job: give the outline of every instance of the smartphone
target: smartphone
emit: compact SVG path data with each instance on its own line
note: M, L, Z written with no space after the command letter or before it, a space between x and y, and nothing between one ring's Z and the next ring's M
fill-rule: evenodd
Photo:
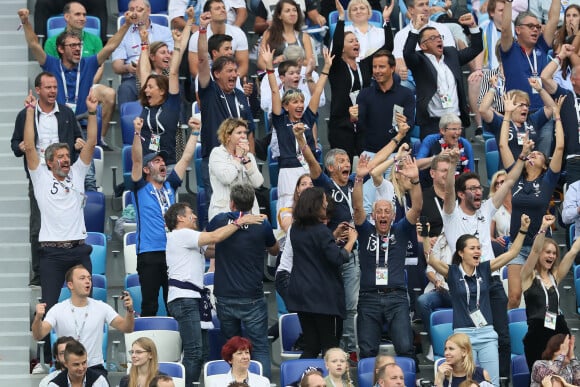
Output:
M422 229L420 235L422 237L427 237L429 236L429 232L427 227L428 219L426 216L420 216L419 219Z

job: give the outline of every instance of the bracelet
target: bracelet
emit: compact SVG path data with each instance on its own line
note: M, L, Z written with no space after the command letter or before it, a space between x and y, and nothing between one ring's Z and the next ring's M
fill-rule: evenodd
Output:
M200 131L194 132L196 131L192 131L191 134L191 135L198 136L200 135Z
M420 182L420 180L418 180L414 182L412 181L411 180L411 184L416 185L418 185Z
M554 118L554 121L559 122L557 121L561 121L561 119L559 116L558 118Z
M134 135L139 137L142 141L146 141L145 140L141 135L140 132L135 131L134 134Z
M147 45L142 45L141 47L141 51L145 51L149 49L149 46Z
M541 234L545 234L546 232L546 230L542 230L540 229L537 234L537 235Z
M181 48L180 47L174 47L174 51L179 51L177 52L181 51Z
M394 144L398 145L396 146L400 145L400 140L399 140L395 137L394 137L390 140L396 143Z
M147 46L150 44L147 42L141 42L140 46L141 44L142 48L143 46Z
M245 164L251 163L251 159L247 158L248 159L242 158L241 162L242 164L243 165L247 165Z
M314 82L313 78L307 78L307 82L310 83L314 83Z
M364 179L363 177L355 176L354 181L356 183L361 183L365 180Z
M519 231L518 229L518 233L523 235L527 235L527 231L524 231L520 229Z
M327 72L321 71L320 75L321 74L324 75L329 76L329 73Z
M266 69L266 73L269 74L273 74L275 73L274 69Z
M98 113L95 111L91 111L93 112L89 111L88 110L88 115L95 115Z
M201 34L207 33L207 27L199 27L198 32Z
M524 162L528 160L528 157L523 155L524 154L520 154L518 157L519 160L524 161Z
M503 122L508 122L509 124L510 120L508 120L504 119Z

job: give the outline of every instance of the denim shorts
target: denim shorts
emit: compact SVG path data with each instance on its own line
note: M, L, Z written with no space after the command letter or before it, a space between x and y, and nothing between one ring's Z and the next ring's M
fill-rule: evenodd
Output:
M525 263L531 251L531 246L523 246L520 251L518 255L513 260L506 264L511 265L515 264L520 265L526 264Z

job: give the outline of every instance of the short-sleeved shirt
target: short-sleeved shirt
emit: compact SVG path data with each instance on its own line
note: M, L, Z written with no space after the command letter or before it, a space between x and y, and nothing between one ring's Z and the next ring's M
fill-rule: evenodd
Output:
M263 275L264 249L275 245L276 241L271 224L266 220L260 225L245 225L225 240L216 244L215 250L216 262L214 281L214 294L219 297L263 298L263 285L262 281ZM238 212L228 212L216 215L207 226L207 231L210 232L232 223L242 215Z
M103 331L104 324L109 325L118 315L111 306L101 301L95 300L91 298L87 298L87 305L84 307L77 307L68 299L54 305L46 314L44 321L49 323L56 333L58 337L66 336L70 336L78 340L83 344L87 351L88 359L88 366L103 365L104 361L102 353Z
M166 260L168 269L168 278L185 282L191 283L203 289L203 277L205 269L205 259L198 242L201 232L187 228L175 230L167 234ZM168 302L178 298L200 298L200 294L192 290L169 286L168 295Z
M176 134L179 117L181 99L179 94L169 94L167 99L163 104L158 106L144 107L141 113L141 117L143 120L143 125L141 133L144 154L151 152L149 149L152 134L160 135L160 150L165 150L168 154L167 165L171 165L176 164Z
M469 314L479 309L485 318L488 326L493 324L489 292L492 279L491 276L490 261L480 262L472 276L467 276L459 265L453 264L449 266L447 282L450 290L453 312L453 329L475 327ZM478 281L480 288L480 295L479 304L476 303L477 299L477 285ZM467 296L466 283L469 289L469 305L467 301Z
M81 240L86 238L86 230L84 218L84 204L86 200L84 192L84 180L90 166L85 164L80 158L71 166L69 174L63 181L57 180L46 165L40 165L34 170L29 170L31 180L34 188L34 192L41 214L41 225L39 237L39 242Z
M93 84L94 77L99 67L97 56L82 57L78 65L71 69L67 69L58 58L47 55L45 64L41 66L43 70L54 74L57 80L58 89L57 98L57 102L61 104L72 103L76 103L75 115L84 114L87 110L86 101L89 91ZM78 94L77 91L77 78L78 80Z
M314 185L323 188L328 195L330 195L334 203L334 208L332 212L332 216L328 223L328 227L332 230L335 230L340 223L344 221L350 222L353 220L352 195L354 184L354 182L352 175L345 186L340 186L324 173L322 173L319 177L313 181Z
M287 111L283 109L280 115L272 114L272 122L277 134L280 154L278 160L280 168L295 168L303 166L297 158L299 151L297 148L297 142L294 134L292 130L293 123L290 120ZM313 113L309 107L305 108L301 121L308 126L309 130L305 130L306 141L314 154L315 150L314 145L314 139L312 135L312 129L316 123L318 114Z
M542 35L540 35L534 49L529 57L515 39L507 53L500 49L501 60L503 64L504 73L506 82L505 87L506 91L517 89L524 91L529 95L531 104L530 109L532 111L542 108L544 105L538 93L533 93L530 85L528 79L533 76L540 76L542 71L548 63L548 52L549 48ZM535 67L535 75L531 70Z
M510 231L511 241L516 239L521 223L521 215L524 213L529 216L531 221L524 242L524 246L532 246L534 237L539 230L542 222L542 218L546 213L549 203L560 175L548 168L548 170L533 181L526 181L523 177L512 187L512 210Z
M388 271L388 284L385 288L395 288L406 289L405 276L404 272L405 266L405 261L409 239L415 230L415 226L409 223L406 216L392 225L388 235L378 235L375 226L368 221L356 227L358 233L359 255L359 259L361 272L360 281L360 292L377 290L376 279L376 266L387 267Z
M166 251L166 241L165 222L163 216L165 212L175 201L175 193L182 182L174 169L164 183L161 190L157 190L153 185L142 178L138 181L133 183L132 192L133 201L135 204L137 224L137 240L136 245L138 254L146 252L162 251Z
M103 45L101 40L99 36L89 33L85 31L82 31L82 57L88 57L96 54L103 49ZM48 39L45 43L44 47L44 51L49 55L57 58L59 57L56 45L57 35Z
M523 146L518 144L517 133L521 134L527 132L529 139L537 143L540 129L545 125L548 120L544 111L544 109L540 109L535 112L528 115L526 122L521 126L516 128L514 121L510 122L508 141L509 148L515 158L517 158L521 153ZM493 133L498 145L500 141L501 127L503 123L504 117L494 112L492 121L488 125L489 131Z
M247 38L245 34L239 27L232 25L226 24L226 29L225 34L232 37L232 50L234 54L239 51L248 51L248 42ZM199 32L195 32L190 39L188 49L191 52L198 53L198 46ZM207 40L213 35L211 28L211 23L207 27Z

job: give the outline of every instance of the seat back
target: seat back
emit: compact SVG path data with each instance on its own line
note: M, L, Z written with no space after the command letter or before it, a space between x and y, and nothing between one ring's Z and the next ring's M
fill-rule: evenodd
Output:
M292 351L292 348L302 331L297 313L289 313L279 316L279 335L281 342L281 357L284 359L288 359L297 358L301 355L301 351Z
M121 104L120 109L120 118L122 134L123 144L131 146L134 136L134 126L133 122L135 118L141 115L143 107L139 101L132 101Z
M86 203L84 209L85 228L87 232L95 232L104 233L106 204L105 203L105 196L102 192L89 191L85 192L86 198Z
M185 387L185 369L182 363L174 362L158 362L159 371L167 375L172 377L175 387Z
M198 192L196 198L197 211L198 223L199 227L203 230L206 226L206 220L208 216L208 208L206 191L202 188L198 188Z
M61 15L50 17L47 21L47 39L57 36L65 30L66 26L66 19ZM83 31L100 37L101 31L101 23L99 18L94 16L86 15L86 23Z
M280 369L280 378L281 386L287 386L300 380L303 373L308 367L312 367L319 368L323 375L323 376L327 376L328 372L325 366L323 359L295 359L282 362Z
M445 343L447 339L453 332L452 323L440 323L442 324L432 325L430 330L431 334L431 340L433 348L433 355L436 357L444 357L444 351Z
M122 158L121 163L122 161L123 180L126 187L131 187L133 183L132 182L132 165L133 165L132 161L131 146L127 145L124 145L121 155Z
M526 321L518 321L514 322L509 322L509 329L511 348L511 353L517 355L524 355L524 350L523 339L526 334L528 330L528 326Z
M123 250L125 267L125 271L126 275L136 273L137 262L136 243L136 232L129 232L124 235L123 240Z
M92 265L92 274L99 274L103 275L106 274L106 267L107 245L107 239L106 235L102 233L92 232L88 232L85 242L92 246L92 251L90 257Z
M135 273L126 275L125 280L125 288L129 293L133 301L134 310L138 314L140 314L142 309L142 299L141 286L139 281L139 277L137 273ZM164 289L160 288L158 298L158 307L157 316L162 317L167 316L167 312L164 301L163 294L163 290Z
M97 187L103 187L103 179L104 157L104 153L102 147L97 145L94 150L93 157L93 161L95 169L95 178Z
M511 368L512 374L512 387L530 387L530 374L526 360L525 355L519 355L511 358L512 364Z
M498 148L497 143L495 138L490 138L485 141L485 152L487 153L493 151L498 151Z
M267 157L270 185L272 187L277 187L279 170L279 167L277 159L273 159L272 156L271 150L271 146L267 146Z
M376 358L374 357L361 359L360 358L357 369L358 385L360 387L373 387L372 383L375 371L374 366ZM416 381L416 376L415 361L411 358L395 356L395 363L400 366L404 373L405 383L406 386L414 386Z
M213 360L205 363L204 368L204 379L211 375L224 374L229 372L231 368L230 364L223 360ZM249 367L249 372L254 374L263 375L262 364L259 362L251 359Z
M134 332L125 334L125 344L126 348L130 348L135 340L140 337L147 337L154 341L157 348L159 362L176 362L180 361L182 344L177 321L171 317L158 317L144 317L136 318Z
M270 190L270 222L272 226L274 229L278 228L277 221L277 206L278 196L277 187L272 187Z
M195 150L194 155L195 170L196 176L196 183L198 188L198 192L200 191L199 190L204 188L204 186L202 176L202 147L200 143L198 143Z
M491 181L491 177L499 170L499 164L500 160L499 156L499 152L497 150L495 151L486 152L486 166L488 179L488 183L492 182Z
M525 308L514 308L516 309L512 309L508 310L508 317L509 323L518 322L525 322L527 321L527 317Z

